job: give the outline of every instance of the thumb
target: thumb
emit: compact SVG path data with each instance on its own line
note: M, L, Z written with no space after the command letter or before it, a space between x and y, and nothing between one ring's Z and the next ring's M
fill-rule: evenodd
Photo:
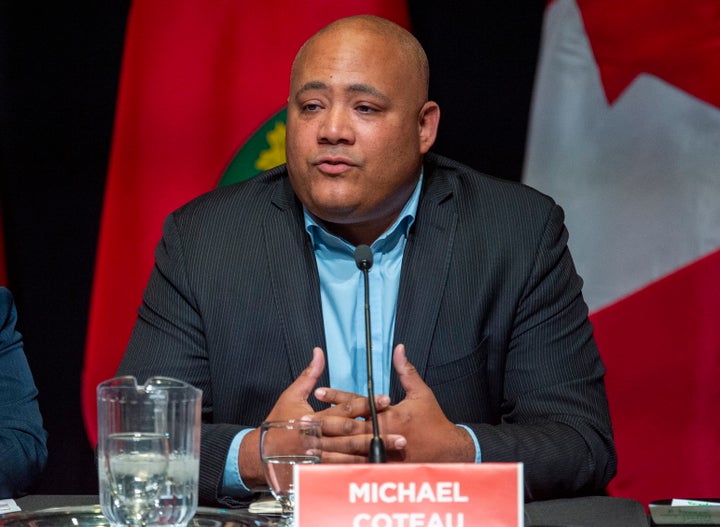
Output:
M393 365L398 375L401 384L407 395L415 394L427 387L414 366L407 360L404 344L398 344L393 351Z
M295 392L300 399L307 400L307 399L317 383L325 367L325 359L323 350L316 346L313 350L313 357L309 365L305 368L294 382L290 385L289 389Z

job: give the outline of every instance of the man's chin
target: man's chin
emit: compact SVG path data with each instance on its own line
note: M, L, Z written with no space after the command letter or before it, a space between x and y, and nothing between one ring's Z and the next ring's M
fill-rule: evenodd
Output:
M331 225L337 224L340 225L345 225L357 223L360 221L353 215L357 209L355 206L338 207L335 203L333 207L315 207L312 213L315 218L324 224Z

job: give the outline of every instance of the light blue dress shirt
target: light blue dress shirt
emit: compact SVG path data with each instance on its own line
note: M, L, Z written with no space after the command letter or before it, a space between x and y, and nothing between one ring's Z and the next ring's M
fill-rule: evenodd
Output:
M328 232L305 209L304 214L306 230L311 238L319 273L322 311L326 341L330 386L343 391L368 395L365 326L365 294L363 273L357 267L354 256L355 247L346 241ZM368 272L374 383L375 394L388 394L389 390L396 309L403 255L407 237L418 207L422 180L422 173L416 188L394 223L371 246L373 253L373 266ZM231 494L250 492L243 483L238 470L238 451L242 439L250 430L239 432L231 445L225 470L223 490ZM463 427L470 433L476 447L476 463L481 461L479 442L469 427Z
M362 271L358 269L354 256L355 247L321 227L306 210L305 215L306 229L312 241L318 267L330 382L333 388L359 394L367 395L367 378L364 277ZM413 221L418 202L420 186L418 186L392 226L372 244L373 264L368 273L373 369L376 393L389 393L392 350L397 300L403 254L408 232Z

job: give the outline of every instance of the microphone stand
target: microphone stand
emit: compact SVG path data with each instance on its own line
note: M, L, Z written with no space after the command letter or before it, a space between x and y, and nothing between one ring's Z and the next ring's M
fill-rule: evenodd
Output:
M372 252L367 245L362 245L357 248L355 253L356 263L363 273L364 281L364 294L366 345L367 381L369 403L373 430L373 435L370 444L368 459L369 463L384 463L386 459L384 445L382 439L379 434L379 426L376 407L374 397L374 390L372 358L372 344L370 318L369 285L368 271L372 264Z

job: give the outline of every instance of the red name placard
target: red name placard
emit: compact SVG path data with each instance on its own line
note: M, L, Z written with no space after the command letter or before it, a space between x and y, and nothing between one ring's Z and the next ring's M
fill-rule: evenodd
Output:
M483 463L413 464L388 464L336 465L295 465L295 522L298 527L455 527L523 527L523 482L522 463Z

